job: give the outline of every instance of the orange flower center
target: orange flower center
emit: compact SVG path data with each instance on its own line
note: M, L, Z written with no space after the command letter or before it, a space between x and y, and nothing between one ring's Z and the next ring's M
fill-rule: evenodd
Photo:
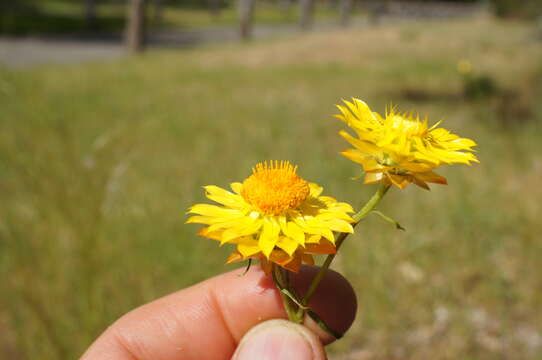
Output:
M297 167L292 166L288 161L275 161L268 163L266 162L257 164L253 170L253 174L244 181L241 194L246 201L257 208L265 214L272 215L277 215L283 213L288 210L298 207L309 196L310 190L308 183L296 174Z

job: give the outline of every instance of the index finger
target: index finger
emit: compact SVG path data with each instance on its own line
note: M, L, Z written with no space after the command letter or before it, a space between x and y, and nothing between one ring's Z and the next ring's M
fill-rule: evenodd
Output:
M186 289L177 292L135 309L121 318L106 330L84 354L80 360L110 359L115 360L180 360L229 359L243 335L251 328L261 322L269 319L286 317L280 296L271 279L263 273L259 267L254 267L245 276L240 276L244 270L239 269L210 279ZM335 330L342 333L349 328L355 315L356 303L354 292L348 282L336 272L328 271L311 303L325 321L333 325ZM305 267L297 276L295 283L306 284L315 274L318 269ZM324 294L335 294L332 299Z

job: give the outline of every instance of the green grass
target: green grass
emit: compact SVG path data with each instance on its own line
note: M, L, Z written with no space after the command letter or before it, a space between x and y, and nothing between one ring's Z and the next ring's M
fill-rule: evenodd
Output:
M323 185L327 194L359 205L376 189L349 178L359 175L359 169L337 153L348 145L336 134L342 125L331 117L340 99L358 95L380 112L391 101L403 110L414 110L479 143L480 165L442 168L450 186L433 186L431 193L413 187L401 192L394 189L384 200L380 209L400 222L408 231L398 232L378 218L369 218L346 244L335 265L353 282L359 297L360 313L350 333L331 349L338 356L362 349L367 359L541 359L542 347L534 341L542 335L542 243L539 238L542 162L540 79L542 51L527 25L478 20L460 22L407 24L294 37L246 45L225 45L184 52L165 51L107 63L50 67L22 72L0 70L0 277L0 357L27 359L75 359L108 324L133 307L231 268L222 265L229 249L195 235L198 226L184 225L186 208L205 199L201 186L208 184L223 186L246 177L257 160L288 159L299 165L300 175ZM511 102L503 97L471 102L462 97L462 79L454 68L460 58L469 58L476 70L493 76L500 88L515 92L521 101ZM526 119L518 102L529 108L530 119Z

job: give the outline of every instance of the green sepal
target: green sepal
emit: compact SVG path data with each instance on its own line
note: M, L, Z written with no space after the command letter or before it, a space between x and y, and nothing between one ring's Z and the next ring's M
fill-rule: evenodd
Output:
M240 277L245 276L249 270L251 266L252 262L252 259L248 259L248 261L247 266L245 270L242 274L238 275Z

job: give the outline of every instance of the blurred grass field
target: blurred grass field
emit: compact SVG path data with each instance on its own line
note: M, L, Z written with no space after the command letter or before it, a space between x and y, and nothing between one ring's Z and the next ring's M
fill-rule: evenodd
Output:
M214 46L187 51L163 51L107 63L49 67L21 72L0 69L0 300L0 359L74 359L115 319L136 306L231 268L223 265L228 249L195 235L198 226L184 224L188 206L204 200L202 185L215 184L223 187L246 177L255 163L267 159L287 159L297 164L302 177L323 185L327 194L359 205L376 189L349 178L361 175L357 166L337 154L348 145L337 135L342 123L332 118L335 103L357 95L381 113L390 102L402 110L414 110L453 131L477 141L481 165L447 167L440 172L449 178L449 186L433 186L431 193L414 187L390 192L379 208L399 221L408 231L397 231L376 217L367 219L345 245L336 265L353 283L359 296L360 312L352 330L330 350L335 359L542 359L542 251L540 214L542 210L542 102L542 47L532 26L517 22L499 22L486 18L459 21L407 23L315 34L305 34L257 43ZM462 79L455 67L460 59L469 59L475 71L493 77L504 95L470 101L462 96Z

